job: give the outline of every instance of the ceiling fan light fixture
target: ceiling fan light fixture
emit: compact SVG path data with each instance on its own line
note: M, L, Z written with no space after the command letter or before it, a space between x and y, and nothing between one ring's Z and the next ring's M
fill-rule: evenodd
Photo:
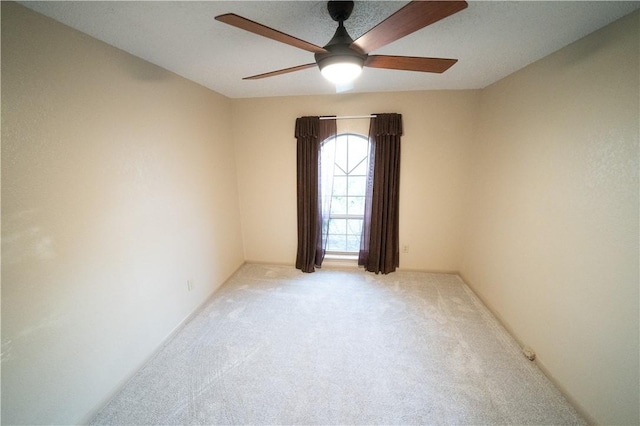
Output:
M332 56L334 57L329 57L319 62L319 66L322 74L326 79L335 84L340 85L346 84L352 82L361 74L364 62L361 58L352 56Z
M356 79L362 73L362 67L350 62L344 62L342 63L336 63L328 65L321 69L321 73L326 79L335 84L344 84L349 83Z

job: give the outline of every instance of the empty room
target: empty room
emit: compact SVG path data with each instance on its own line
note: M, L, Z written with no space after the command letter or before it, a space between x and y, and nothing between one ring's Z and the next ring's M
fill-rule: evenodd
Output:
M9 425L66 424L640 424L640 2L383 1L1 2L1 175L2 188L1 423Z

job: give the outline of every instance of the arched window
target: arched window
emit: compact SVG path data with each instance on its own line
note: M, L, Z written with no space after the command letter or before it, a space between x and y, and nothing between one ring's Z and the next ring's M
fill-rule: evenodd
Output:
M364 215L367 173L369 156L369 141L367 137L351 133L343 133L327 140L323 143L321 152L322 176L321 186L323 198L323 211L329 212L328 219L323 225L327 238L326 252L330 254L356 254L359 250Z

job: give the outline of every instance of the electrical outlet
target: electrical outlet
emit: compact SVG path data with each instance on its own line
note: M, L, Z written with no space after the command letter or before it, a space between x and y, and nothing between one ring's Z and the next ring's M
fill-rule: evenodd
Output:
M193 290L194 286L194 281L193 279L189 279L188 281L187 279L187 288L189 292Z
M409 251L409 245L403 245L402 248L402 253L408 253Z

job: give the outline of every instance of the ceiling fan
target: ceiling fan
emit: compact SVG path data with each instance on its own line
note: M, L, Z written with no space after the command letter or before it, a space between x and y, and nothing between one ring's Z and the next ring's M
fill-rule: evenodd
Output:
M371 52L464 9L468 6L467 1L412 1L384 20L354 41L347 32L343 24L353 12L354 1L328 1L328 11L332 19L338 22L338 27L332 39L323 48L232 13L215 16L216 20L239 28L310 52L315 54L315 62L242 78L248 80L266 78L302 70L317 66L326 78L338 85L348 84L360 74L363 67L416 71L421 72L442 73L456 63L457 59L378 55L370 55Z

